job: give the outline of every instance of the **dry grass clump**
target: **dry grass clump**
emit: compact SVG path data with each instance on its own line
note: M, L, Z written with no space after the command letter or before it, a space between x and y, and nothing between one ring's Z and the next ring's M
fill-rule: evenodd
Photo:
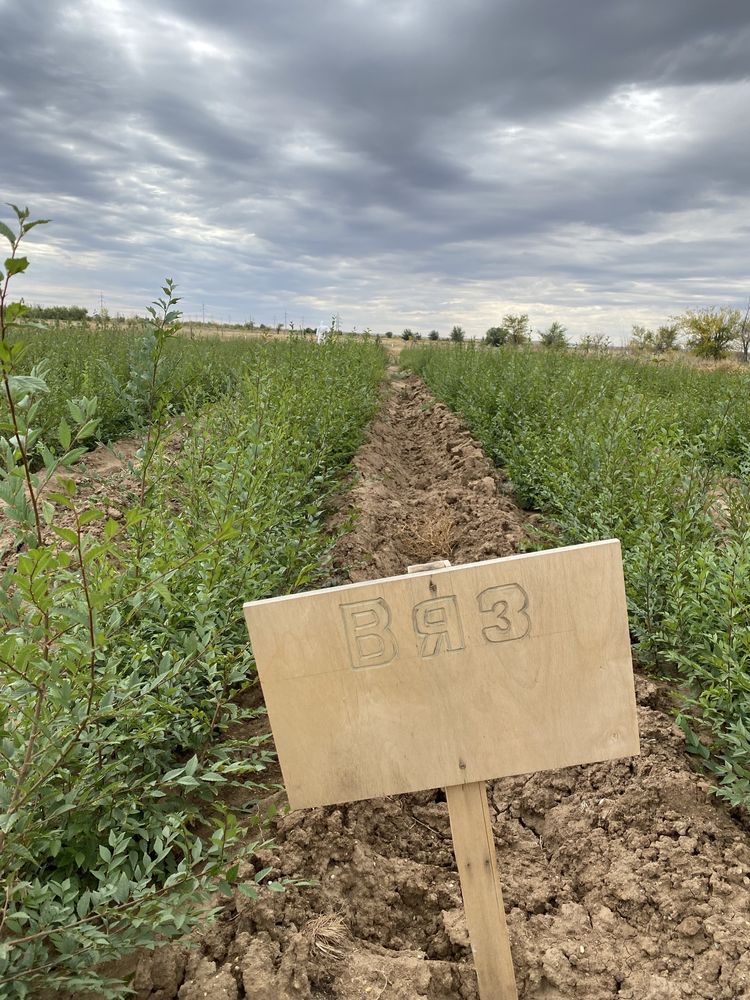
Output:
M309 938L309 948L311 955L339 961L343 960L349 949L349 935L344 921L337 915L322 915L310 921L305 926L305 933Z
M439 558L450 558L458 541L458 529L450 512L433 513L425 510L424 518L401 528L399 533L404 547L415 556L418 562L427 562Z

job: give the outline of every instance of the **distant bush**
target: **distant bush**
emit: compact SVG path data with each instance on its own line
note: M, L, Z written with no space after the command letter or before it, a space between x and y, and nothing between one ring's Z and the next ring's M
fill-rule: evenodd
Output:
M507 337L507 331L502 327L494 326L489 328L486 332L484 340L487 345L498 347L506 343Z
M568 342L566 334L566 329L559 321L553 321L546 331L541 332L540 337L540 341L543 346L549 348L563 348L567 346Z
M741 337L742 316L739 310L726 307L713 307L700 310L689 310L676 319L679 327L686 335L688 347L696 356L713 360L718 360L726 356L730 345Z
M531 329L528 314L507 314L503 319L502 326L507 332L506 344L517 346L530 342L531 337Z
M648 352L659 354L671 350L675 350L678 346L678 340L680 329L678 322L661 325L655 331L640 325L633 325L631 340L629 346L632 350Z
M582 337L577 346L578 350L584 353L603 353L608 351L611 345L610 338L603 334L587 334Z
M510 345L517 346L529 342L531 338L531 330L528 314L506 314L503 318L501 325L489 328L485 335L485 343L494 346Z
M76 321L81 322L88 319L88 311L86 308L74 306L53 306L49 307L35 306L28 306L25 314L28 319L35 320L41 319L46 320Z

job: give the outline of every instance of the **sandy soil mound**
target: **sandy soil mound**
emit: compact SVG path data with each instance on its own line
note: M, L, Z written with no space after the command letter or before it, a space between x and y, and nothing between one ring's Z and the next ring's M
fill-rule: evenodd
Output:
M637 679L643 754L639 758L500 780L490 784L490 801L520 996L526 1000L645 1000L676 1000L687 997L728 1000L750 997L750 835L747 826L707 793L708 784L691 770L679 731L659 708L665 696L652 681ZM270 864L281 875L318 879L319 887L266 894L255 903L238 894L216 925L195 936L192 947L166 947L140 961L135 982L140 1000L311 1000L316 997L343 1000L477 999L443 792L432 792L278 816L272 828L278 847L245 867L243 878ZM444 556L456 563L509 554L523 534L526 516L513 505L482 452L447 409L435 403L417 378L398 379L355 464L359 478L349 498L359 514L355 527L337 546L340 579L362 580L402 572L411 563Z

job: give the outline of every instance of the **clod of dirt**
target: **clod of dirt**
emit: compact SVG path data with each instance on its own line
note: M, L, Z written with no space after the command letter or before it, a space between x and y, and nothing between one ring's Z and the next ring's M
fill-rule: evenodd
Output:
M659 708L670 696L652 681L637 678L641 757L493 781L488 788L520 1000L742 1000L750 997L750 838L747 825L709 794L709 784L690 769L681 732ZM278 815L271 830L278 846L244 867L241 877L250 880L257 870L272 864L275 875L317 879L319 886L265 894L255 902L238 893L214 927L194 936L192 954L179 949L167 972L166 950L142 959L136 983L140 1000L190 1000L200 997L260 1000L478 1000L455 865L445 795L437 791ZM349 498L358 514L354 528L336 547L341 579L361 580L404 572L408 564L446 557L457 563L512 553L523 534L526 517L500 488L490 464L453 414L433 400L419 379L398 380L355 463L359 478Z

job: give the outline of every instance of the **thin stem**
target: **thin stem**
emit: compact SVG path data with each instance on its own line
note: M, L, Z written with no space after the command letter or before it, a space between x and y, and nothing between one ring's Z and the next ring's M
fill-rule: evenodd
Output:
M46 688L42 685L37 693L31 731L29 735L23 762L19 771L12 796L5 813L10 817L19 807L23 800L21 789L31 767L36 742L40 728L42 711L46 697ZM2 854L7 836L4 831L0 831L0 856Z
M87 624L91 649L89 667L90 671L89 692L88 696L86 716L89 717L91 713L95 691L96 675L96 641L94 619L94 611L91 598L82 541L82 535L80 519L77 509L73 508L76 521L76 545L79 562L81 578L87 610Z

